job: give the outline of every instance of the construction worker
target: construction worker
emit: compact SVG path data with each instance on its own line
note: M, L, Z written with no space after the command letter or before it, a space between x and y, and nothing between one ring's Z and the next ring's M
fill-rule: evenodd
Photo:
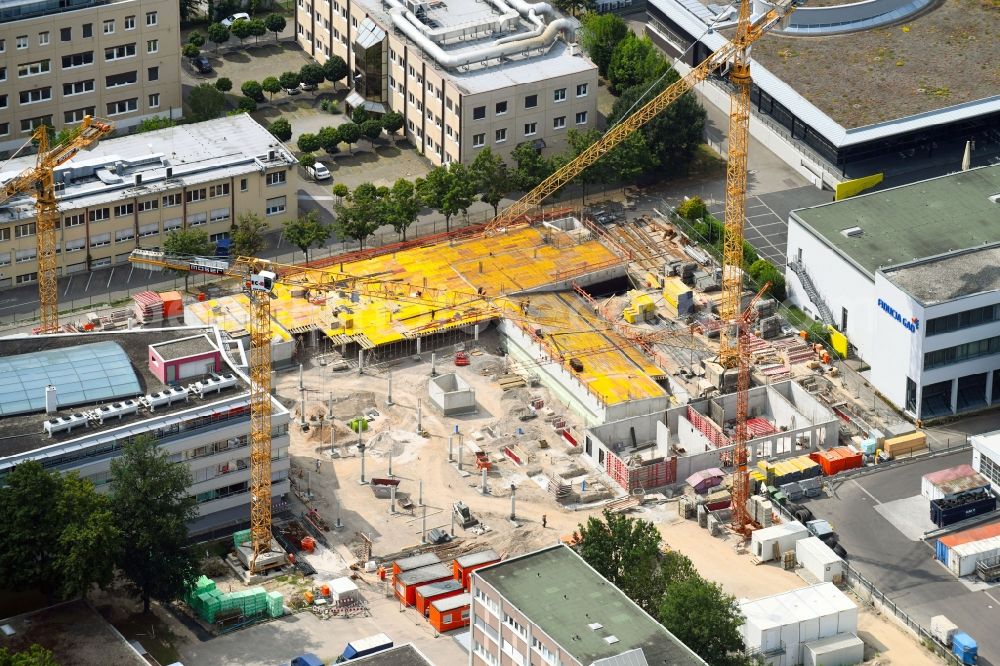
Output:
M320 473L320 469L321 463L320 459L317 458L315 461L315 466L317 474L318 473Z
M548 515L544 514L542 516L542 527L545 528L547 527L547 516Z

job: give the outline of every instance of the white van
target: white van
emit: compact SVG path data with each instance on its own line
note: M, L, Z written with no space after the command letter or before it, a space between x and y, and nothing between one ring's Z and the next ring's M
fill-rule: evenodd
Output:
M331 178L331 173L325 165L317 161L313 166L306 167L306 171L313 180L325 180Z

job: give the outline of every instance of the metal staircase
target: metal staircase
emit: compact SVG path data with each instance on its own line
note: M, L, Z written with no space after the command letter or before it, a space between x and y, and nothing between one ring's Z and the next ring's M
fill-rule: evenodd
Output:
M831 312L816 290L809 276L804 267L797 261L792 261L788 264L800 281L809 299L816 307L823 323L831 326L836 323Z

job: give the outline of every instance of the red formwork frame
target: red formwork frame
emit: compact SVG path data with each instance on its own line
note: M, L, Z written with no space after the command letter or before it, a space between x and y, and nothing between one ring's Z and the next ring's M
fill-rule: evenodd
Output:
M666 486L676 481L677 461L676 457L664 458L658 461L637 467L631 468L618 456L608 451L605 456L605 471L619 486L630 493L638 489L644 490Z

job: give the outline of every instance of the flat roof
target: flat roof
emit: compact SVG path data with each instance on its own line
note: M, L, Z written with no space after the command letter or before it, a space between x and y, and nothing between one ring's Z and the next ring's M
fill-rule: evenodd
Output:
M467 94L474 94L507 87L535 83L557 77L588 72L596 72L596 66L578 47L571 56L568 45L557 39L550 49L542 54L516 60L505 60L500 65L459 72L449 72L448 76Z
M102 424L93 421L85 427L49 436L43 429L44 422L57 416L64 416L87 411L93 407L116 401L111 399L99 400L89 405L76 405L70 408L62 409L51 415L44 412L17 415L0 418L0 462L5 458L64 443L85 437L89 438L103 431L129 426L186 410L196 409L223 400L228 400L249 390L249 385L240 373L233 373L239 380L236 387L195 401L180 401L168 406L159 406L152 414L146 411L107 420ZM72 348L83 343L106 341L117 343L125 352L138 379L138 397L163 389L167 386L148 369L148 348L150 344L190 337L197 332L209 332L204 329L186 327L162 329L140 329L129 331L53 334L42 336L19 336L0 339L0 357L33 351ZM198 380L199 376L190 378L191 383Z
M585 664L641 648L648 664L695 665L704 666L705 662L651 617L645 613L620 590L601 576L571 549L563 545L557 545L476 570L473 575L485 581L576 660ZM605 638L616 637L617 641L610 642Z
M492 549L464 555L455 559L456 563L461 567L466 567L473 566L487 562L495 561L500 559L499 553Z
M365 666L436 666L412 644L407 644L387 649L368 656L352 660L352 664L359 664Z
M61 210L106 204L243 174L259 172L262 168L296 164L296 160L280 142L248 114L243 113L198 123L184 124L159 130L107 139L82 152L55 170L58 203ZM10 211L17 218L34 216L34 199L23 195L8 200L0 208ZM35 166L35 156L12 159L0 174L0 183L9 180L27 168ZM167 168L173 170L168 178Z
M426 598L448 593L458 590L463 589L463 583L457 580L452 579L450 580L440 581L421 586L416 588L415 593L420 596Z
M397 569L402 572L438 563L442 560L434 553L423 553L394 561L394 563Z
M1000 166L987 166L858 196L844 200L792 211L791 217L865 273L873 275L877 269L1000 241L1000 204L989 198L1000 193Z
M457 609L471 604L471 594L465 593L446 598L433 600L430 604L439 611L445 611Z
M881 270L888 280L926 306L937 304L976 294L1000 290L1000 243L977 248L972 248Z
M857 610L857 606L832 583L826 582L754 600L742 602L739 607L746 619L746 623L751 623L759 630L789 625L844 611Z
M180 359L195 355L208 353L214 351L219 351L215 344L211 342L206 335L199 335L172 341L165 342L152 345L161 358L165 361Z
M443 564L438 563L402 572L396 576L396 580L408 586L415 585L452 576L452 571Z

